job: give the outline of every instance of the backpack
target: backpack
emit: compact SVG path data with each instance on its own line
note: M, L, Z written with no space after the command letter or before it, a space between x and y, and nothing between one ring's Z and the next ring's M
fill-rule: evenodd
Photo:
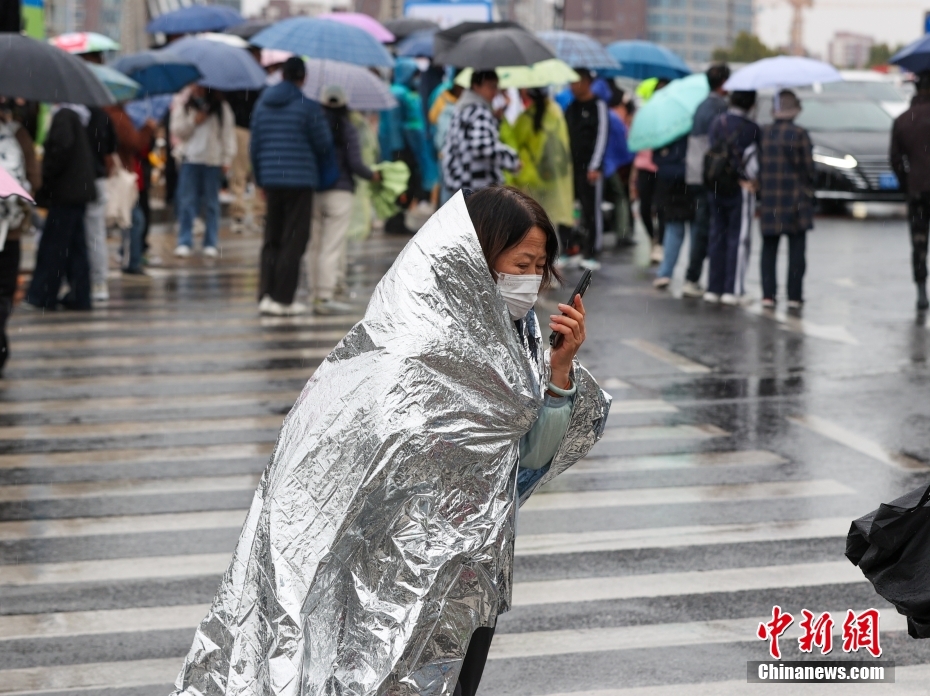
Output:
M703 182L706 189L718 196L732 196L739 193L740 171L734 164L734 153L738 133L734 132L724 140L710 147L704 157L703 166ZM725 120L725 115L720 118Z

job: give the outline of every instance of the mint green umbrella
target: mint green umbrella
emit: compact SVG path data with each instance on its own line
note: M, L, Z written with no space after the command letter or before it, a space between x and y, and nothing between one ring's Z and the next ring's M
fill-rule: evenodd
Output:
M141 90L140 84L122 73L110 67L87 62L87 66L103 84L112 95L117 102L122 102L131 100L136 98Z
M674 80L663 88L655 92L647 102L636 112L629 137L629 148L633 151L660 148L689 133L692 128L694 115L697 108L709 95L709 86L705 75L702 73Z

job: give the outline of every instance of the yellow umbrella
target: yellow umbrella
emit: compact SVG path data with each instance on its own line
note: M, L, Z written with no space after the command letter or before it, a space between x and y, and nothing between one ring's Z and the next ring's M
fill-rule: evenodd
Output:
M529 66L520 66L500 67L496 69L500 88L531 88L570 83L579 80L578 74L566 63L559 59L548 59ZM456 78L455 83L466 88L470 85L471 77L473 72L471 68L465 68Z

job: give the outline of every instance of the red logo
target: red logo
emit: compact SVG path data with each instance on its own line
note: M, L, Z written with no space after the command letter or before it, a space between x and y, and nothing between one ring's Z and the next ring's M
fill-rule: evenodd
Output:
M843 624L843 643L842 648L844 652L856 652L861 648L865 648L872 656L877 658L883 653L879 643L879 611L873 608L860 613L857 617L853 610L848 610L846 618Z
M814 614L806 609L802 609L803 619L799 625L805 633L798 639L800 652L810 653L815 645L820 648L822 654L828 654L832 651L833 645L832 633L834 622L829 612L824 612L814 622Z
M762 640L770 640L769 648L771 656L776 659L780 659L781 655L778 643L779 638L795 620L790 613L783 613L779 605L775 605L772 612L773 616L772 621L765 623L760 623L757 632L758 638Z

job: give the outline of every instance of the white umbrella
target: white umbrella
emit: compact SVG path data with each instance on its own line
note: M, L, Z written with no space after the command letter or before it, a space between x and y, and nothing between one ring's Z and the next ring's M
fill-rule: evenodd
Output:
M821 61L803 57L785 56L778 56L760 60L736 71L723 86L726 91L755 91L769 88L773 89L804 86L819 83L838 82L844 79L833 66Z
M391 92L389 86L364 67L336 61L315 59L305 59L307 74L303 89L304 94L319 102L322 89L327 86L338 85L344 89L348 107L353 110L370 111L381 111L391 109L397 106L397 101Z

